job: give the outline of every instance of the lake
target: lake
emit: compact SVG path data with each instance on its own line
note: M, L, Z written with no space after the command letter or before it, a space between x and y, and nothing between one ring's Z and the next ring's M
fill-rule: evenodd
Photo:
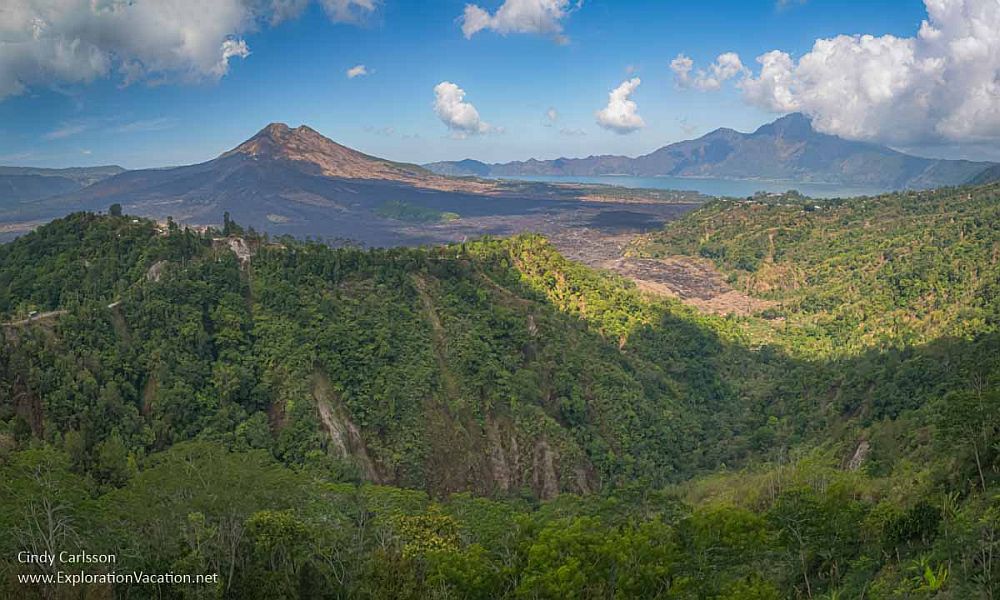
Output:
M578 183L615 185L631 188L646 188L696 191L710 196L748 197L759 191L768 192L783 192L794 189L807 196L821 198L849 197L880 194L891 190L880 188L817 183L807 183L788 181L719 179L712 178L658 177L608 176L504 176L497 179L558 183Z

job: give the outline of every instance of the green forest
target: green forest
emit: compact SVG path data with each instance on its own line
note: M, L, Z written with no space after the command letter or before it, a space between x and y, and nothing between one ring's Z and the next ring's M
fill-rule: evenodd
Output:
M813 200L794 194L714 201L634 243L628 253L644 257L688 256L713 263L735 287L769 304L749 317L706 315L673 299L650 296L624 278L568 261L543 237L486 238L450 246L361 250L260 234L226 219L222 229L195 230L119 214L73 213L0 248L0 598L370 598L985 599L1000 598L1000 184L839 200ZM212 584L24 585L18 578L61 568L17 562L18 551L114 553L117 564L73 566L91 573L218 573Z

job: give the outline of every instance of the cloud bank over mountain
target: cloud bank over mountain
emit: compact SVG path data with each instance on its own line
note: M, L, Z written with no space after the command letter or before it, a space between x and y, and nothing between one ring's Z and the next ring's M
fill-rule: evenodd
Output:
M846 35L816 40L811 50L797 59L784 50L774 50L756 57L757 71L737 79L742 63L734 53L722 54L716 64L693 75L694 63L682 54L670 64L679 85L709 92L720 88L722 82L733 77L746 102L776 113L801 112L810 116L816 130L854 140L872 141L900 146L986 143L1000 141L1000 2L994 0L925 0L927 16L913 37Z

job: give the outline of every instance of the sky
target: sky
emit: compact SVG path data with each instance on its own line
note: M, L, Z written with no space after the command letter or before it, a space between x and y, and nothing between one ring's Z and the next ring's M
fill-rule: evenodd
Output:
M636 155L725 126L747 132L788 112L805 112L819 131L884 144L925 156L1000 160L1000 0L504 0L76 0L4 0L0 12L0 164L53 167L117 164L127 168L159 167L208 161L271 123L304 124L349 147L394 160L419 163L469 157L490 162L598 154Z

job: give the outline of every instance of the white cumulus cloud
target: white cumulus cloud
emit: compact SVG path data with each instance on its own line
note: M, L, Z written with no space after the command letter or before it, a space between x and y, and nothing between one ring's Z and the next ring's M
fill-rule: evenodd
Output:
M641 83L641 79L637 77L626 81L610 92L607 106L596 113L597 123L602 127L623 134L630 133L644 127L645 123L639 114L637 104L630 97Z
M217 77L221 77L227 73L229 68L229 59L236 57L242 59L250 55L249 47L243 39L227 39L222 43L221 50L221 56L211 72Z
M496 130L493 126L482 120L476 108L470 103L465 101L465 91L453 82L444 81L435 86L434 91L435 95L434 110L443 123L458 137L490 133Z
M346 71L346 76L351 79L361 76L365 76L370 74L370 72L365 65L360 64L350 68Z
M797 59L779 49L759 56L760 72L738 84L748 102L775 112L800 111L812 117L816 129L849 138L901 145L981 144L1000 141L1000 0L925 0L927 17L913 37L856 35L817 40L809 52Z
M746 76L749 70L744 67L738 53L728 52L718 56L716 60L707 70L699 69L692 78L693 60L683 54L679 54L670 64L677 85L684 88L692 88L702 91L714 91L722 88L723 83L740 75Z
M556 124L559 119L559 114L556 108L551 107L546 110L545 115L545 121L544 125L547 127L550 127Z
M670 62L670 69L673 71L675 80L679 86L686 87L690 81L690 74L693 69L693 60L689 57L683 54L679 54Z
M264 26L299 16L310 0L158 0L144 1L122 0L4 0L0 13L0 98L21 93L34 86L86 83L116 74L124 84L145 80L156 83L197 81L218 79L228 72L232 60L248 57L250 49L242 36ZM376 9L377 0L318 0L333 20L353 20Z
M467 4L460 20L463 34L468 38L483 30L491 30L504 35L511 33L529 33L551 35L557 42L564 43L569 40L563 35L562 20L582 4L582 0L574 4L567 0L505 0L495 13L491 13L475 4Z
M356 22L361 20L376 9L379 0L318 0L326 13L332 20L342 22Z

